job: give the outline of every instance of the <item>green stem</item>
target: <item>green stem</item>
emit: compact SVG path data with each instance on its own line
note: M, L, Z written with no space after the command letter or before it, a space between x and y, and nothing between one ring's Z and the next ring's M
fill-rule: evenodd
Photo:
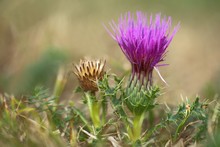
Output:
M179 135L179 134L185 123L189 117L190 116L188 112L187 115L182 121L177 128L175 133L174 136L174 143L176 141Z
M142 126L144 118L144 114L146 113L143 113L139 115L135 115L133 121L133 132L132 141L135 142L139 139L141 138Z
M100 108L100 104L94 99L92 99L92 96L87 93L86 95L87 103L89 108L90 114L90 116L95 127L95 128L99 128L101 125L100 117L99 114Z

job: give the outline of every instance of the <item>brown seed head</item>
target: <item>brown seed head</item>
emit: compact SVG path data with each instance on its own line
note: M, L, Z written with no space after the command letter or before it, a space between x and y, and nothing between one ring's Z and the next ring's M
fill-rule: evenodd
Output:
M80 60L80 61L79 65L75 65L75 69L74 72L78 79L80 83L80 86L84 89L82 90L87 91L96 92L98 90L97 81L101 79L105 73L104 68L106 61L104 60Z

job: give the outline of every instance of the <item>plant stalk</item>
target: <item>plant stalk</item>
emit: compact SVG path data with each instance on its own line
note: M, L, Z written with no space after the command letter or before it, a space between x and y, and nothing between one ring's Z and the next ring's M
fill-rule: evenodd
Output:
M90 116L92 120L93 124L95 127L95 128L99 128L101 125L100 117L99 115L100 109L100 105L97 100L92 99L92 96L88 94L86 94L87 103L89 108L90 114Z
M144 114L146 113L143 113L139 115L135 115L133 121L133 131L132 140L134 143L139 139L141 138L142 128L143 121L144 119Z
M184 118L177 128L175 133L174 136L174 142L177 141L178 136L181 130L189 117L190 116L188 112L185 118Z

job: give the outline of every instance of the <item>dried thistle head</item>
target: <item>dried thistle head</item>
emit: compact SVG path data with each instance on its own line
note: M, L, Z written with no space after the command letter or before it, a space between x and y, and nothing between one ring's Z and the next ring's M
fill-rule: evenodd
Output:
M97 82L99 80L103 77L105 73L104 69L106 61L104 60L88 60L84 59L86 60L80 60L80 63L77 65L75 65L75 69L74 72L78 79L80 83L80 85L84 91L87 91L94 92L98 91L98 87Z

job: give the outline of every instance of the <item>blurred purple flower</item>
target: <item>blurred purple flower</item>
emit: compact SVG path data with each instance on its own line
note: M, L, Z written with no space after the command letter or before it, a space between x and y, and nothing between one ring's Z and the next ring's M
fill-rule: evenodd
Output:
M170 33L171 25L171 17L166 18L166 17L161 18L161 14L156 14L154 21L152 14L148 20L146 15L141 12L137 12L136 17L128 11L125 15L120 17L117 25L113 20L110 24L111 28L112 28L113 32L108 31L112 38L117 41L122 51L130 62L132 66L132 72L131 79L133 79L136 75L138 80L140 80L143 84L147 76L147 85L152 85L152 75L153 69L159 66L163 66L166 64L158 64L163 61L167 51L166 50L171 41L178 29L179 25L175 27L172 33Z

